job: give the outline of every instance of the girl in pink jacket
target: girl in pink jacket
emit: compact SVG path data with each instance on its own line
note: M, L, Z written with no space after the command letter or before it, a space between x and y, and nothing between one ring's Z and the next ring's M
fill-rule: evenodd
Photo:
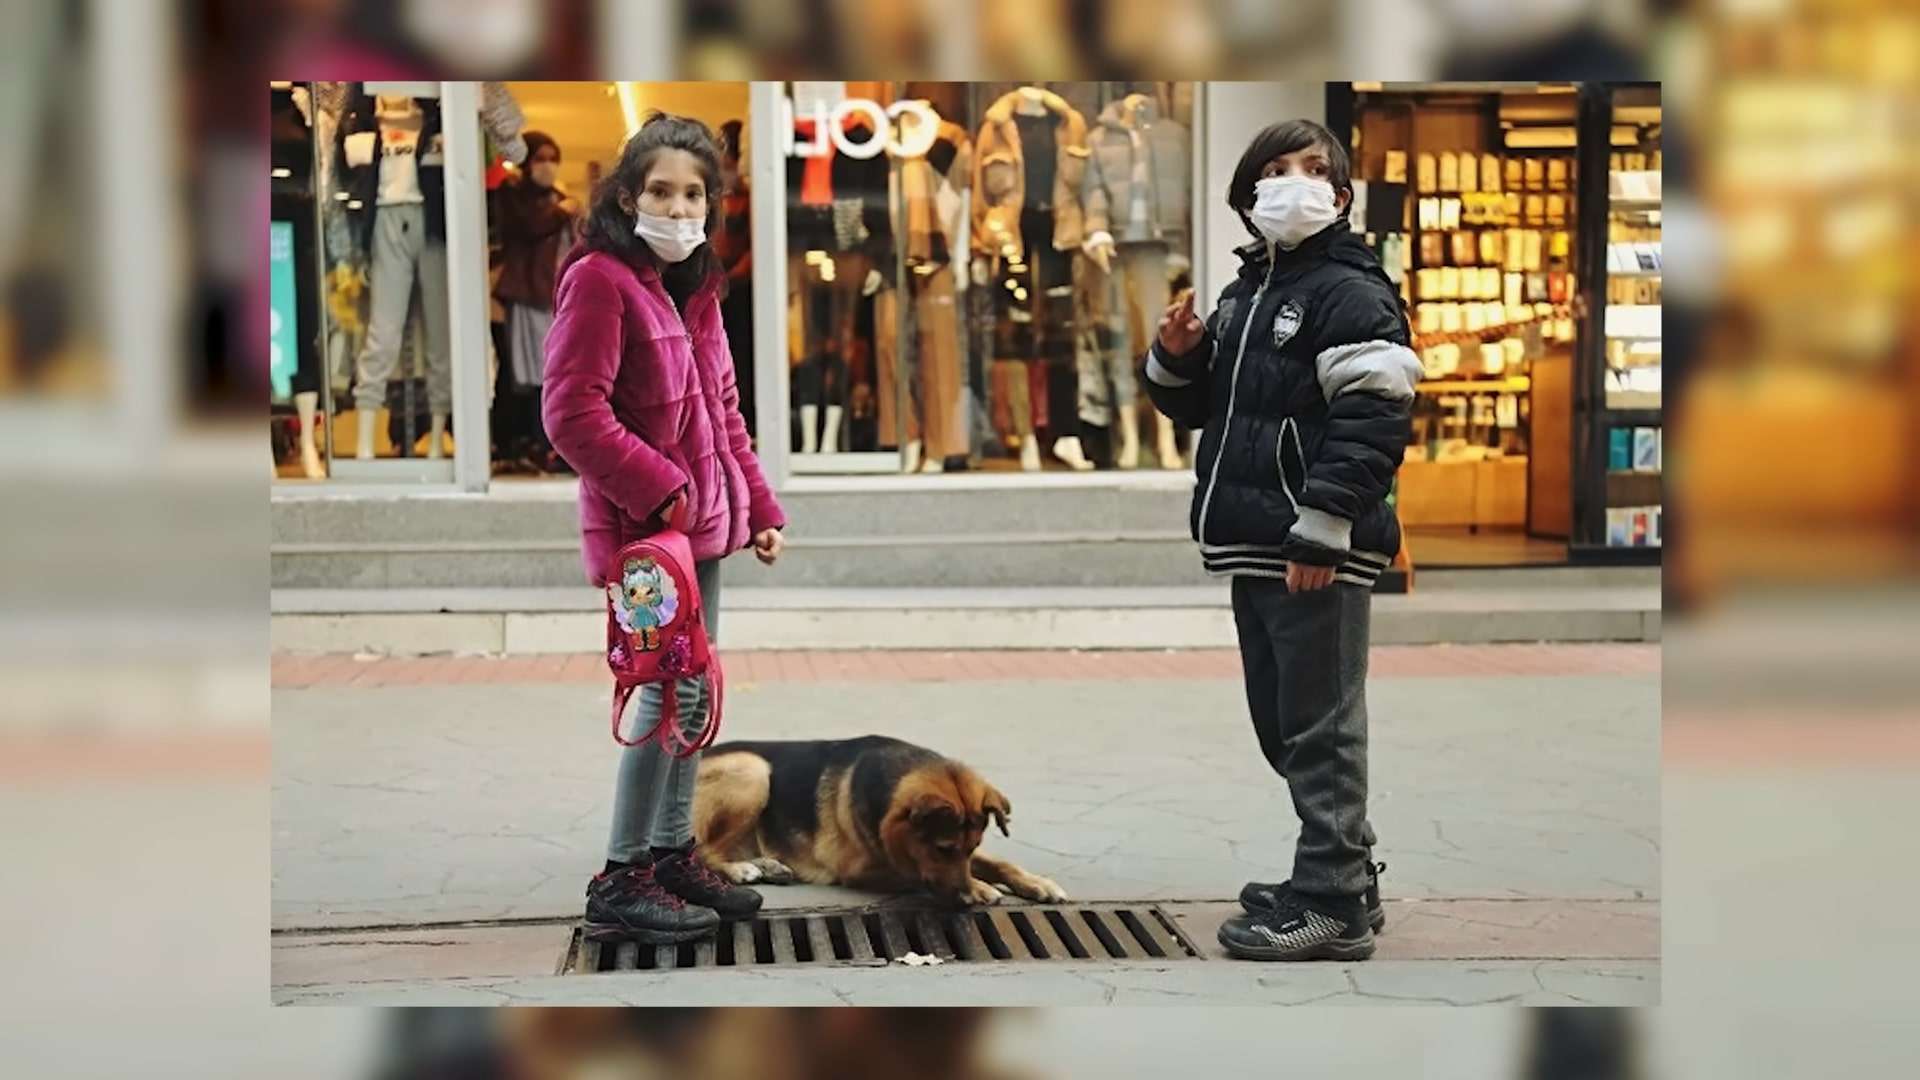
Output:
M706 238L719 211L719 154L712 133L698 120L655 113L627 142L617 165L596 191L580 243L563 261L555 292L554 319L546 345L542 418L552 445L580 477L579 503L585 568L590 583L604 587L608 561L621 546L662 527L684 504L709 630L718 634L719 560L751 545L760 561L771 566L782 552L785 520L751 449L719 309L726 278ZM690 808L699 755L676 760L652 742L622 751L607 863L587 888L586 930L597 939L673 943L711 934L723 918L749 918L758 910L762 897L707 870L693 849ZM681 681L679 708L689 738L705 725L707 703L703 682ZM660 690L651 685L640 692L632 730L647 731L659 718Z

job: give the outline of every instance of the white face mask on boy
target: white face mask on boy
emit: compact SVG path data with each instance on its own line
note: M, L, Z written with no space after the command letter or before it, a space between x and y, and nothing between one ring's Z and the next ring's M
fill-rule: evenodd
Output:
M1340 213L1333 188L1327 181L1308 176L1280 176L1261 179L1255 184L1255 202L1249 216L1261 234L1284 249L1291 249L1337 220Z
M676 264L682 262L706 241L705 222L703 218L674 218L637 211L635 234L644 240L659 258L666 262Z

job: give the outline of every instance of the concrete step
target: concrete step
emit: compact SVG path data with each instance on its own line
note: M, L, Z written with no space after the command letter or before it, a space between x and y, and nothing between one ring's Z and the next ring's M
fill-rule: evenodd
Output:
M1217 583L1191 587L1112 587L848 589L727 588L722 621L727 649L1225 648L1236 644L1227 588ZM584 588L274 590L272 598L273 647L279 651L414 654L448 652L521 654L595 652L604 646L604 617L597 592ZM1378 644L1629 641L1659 640L1661 612L1657 586L1588 586L1562 588L1444 589L1375 597L1372 638Z
M1087 531L1117 532L1184 531L1193 482L1185 473L1137 473L1096 483L1081 476L1020 477L1017 487L1004 475L797 481L780 498L795 537L938 536ZM454 537L503 543L560 541L577 538L576 484L570 480L499 484L487 494L426 494L399 492L386 496L327 497L302 494L275 496L271 506L273 542L277 545L431 543Z

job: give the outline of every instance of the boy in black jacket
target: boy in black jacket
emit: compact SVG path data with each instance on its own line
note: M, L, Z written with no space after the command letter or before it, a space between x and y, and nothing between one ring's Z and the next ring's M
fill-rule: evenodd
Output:
M1191 528L1209 573L1232 577L1232 600L1251 715L1262 751L1288 784L1301 828L1289 881L1249 883L1240 895L1247 913L1223 924L1219 940L1235 957L1272 960L1365 959L1374 951L1374 932L1383 925L1366 803L1366 691L1371 587L1400 549L1399 523L1385 500L1409 438L1411 402L1420 371L1396 289L1344 217L1352 196L1346 152L1323 126L1296 119L1257 134L1235 171L1226 200L1258 239L1239 252L1244 264L1203 325L1189 296L1168 309L1145 363L1144 384L1158 409L1182 425L1202 428Z

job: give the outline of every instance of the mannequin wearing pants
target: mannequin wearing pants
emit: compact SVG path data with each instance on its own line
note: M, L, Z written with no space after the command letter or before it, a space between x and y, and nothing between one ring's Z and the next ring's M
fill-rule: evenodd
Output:
M1081 418L1094 425L1117 427L1120 436L1119 467L1129 470L1137 465L1139 443L1136 382L1133 367L1151 346L1159 318L1170 302L1167 246L1157 243L1126 243L1108 251L1107 263L1111 272L1103 272L1097 259L1089 256L1084 266L1088 299L1082 310L1095 312L1090 330L1091 342L1079 351ZM1159 431L1158 452L1162 468L1183 468L1170 420L1156 413Z
M701 753L678 759L666 752L657 738L639 746L623 748L619 760L607 858L617 863L645 862L652 848L682 848L693 841L691 818L692 794ZM706 720L711 685L705 680L681 680L675 684L680 721L685 738L697 738ZM720 603L720 560L697 562L696 575L710 640L718 642ZM637 736L651 730L659 720L663 693L659 685L646 685L633 695L636 712L626 728Z
M375 217L371 247L371 309L365 346L361 354L354 395L360 415L360 458L373 457L373 415L385 404L387 385L395 374L414 281L419 283L426 342L429 408L434 422L428 456L442 457L441 436L452 405L451 372L448 348L448 310L446 253L444 241L429 239L424 206L416 202L380 206Z
M903 313L897 289L885 289L876 297L875 329L878 376L878 416L882 445L892 448L904 440L909 449L908 472L923 467L914 457L913 448L923 448L926 471L938 471L946 459L966 456L969 448L960 397L961 363L955 273L950 265L941 264L929 274L909 273L906 289L912 294L910 310ZM903 315L910 320L907 355L902 363L898 353L898 321ZM898 380L906 381L908 399L902 419Z

